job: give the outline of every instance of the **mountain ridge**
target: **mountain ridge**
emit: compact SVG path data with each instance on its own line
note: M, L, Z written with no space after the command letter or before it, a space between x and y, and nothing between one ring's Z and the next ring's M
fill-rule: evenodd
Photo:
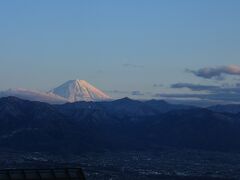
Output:
M151 102L155 105L149 106L149 103L128 99L112 102L81 102L69 103L61 105L52 105L40 102L34 102L13 97L0 98L0 146L3 147L26 151L40 151L65 152L78 153L83 151L114 150L137 150L135 149L152 150L157 149L163 146L169 146L179 148L201 149L212 151L221 151L240 152L240 142L235 138L240 136L240 115L214 112L205 108L197 108L193 107L188 109L184 106L180 107L160 101L158 103L168 107L160 107L156 101Z
M83 101L104 101L111 100L111 97L110 97L100 90L90 84L84 80L69 80L61 85L47 92L43 92L31 90L20 88L13 89L9 89L5 91L1 91L0 93L0 97L4 97L13 96L32 101L37 101L44 102L52 104L63 104L68 102Z

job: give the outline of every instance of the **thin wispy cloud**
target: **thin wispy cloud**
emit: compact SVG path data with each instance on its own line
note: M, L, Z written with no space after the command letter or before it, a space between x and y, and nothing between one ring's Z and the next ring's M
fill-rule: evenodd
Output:
M164 87L164 85L162 84L153 84L154 89L155 88L160 87Z
M132 90L131 95L136 96L145 96L143 95L145 94L140 91L133 91Z
M211 100L220 101L231 102L240 103L240 94L238 93L231 94L227 93L223 93L207 94L162 94L158 93L160 94L156 94L152 97L159 98L181 98L185 100L196 98L200 100Z
M222 101L235 102L240 103L240 85L238 84L237 84L233 86L213 86L197 84L185 83L179 83L171 85L171 88L176 89L187 88L193 91L193 93L168 93L170 94L162 93L158 93L153 95L153 97L158 98L181 98L186 100L192 98L197 98L201 100L215 100Z
M123 67L130 68L143 68L144 66L143 65L133 64L129 63L125 63L124 65L123 63Z
M198 70L194 70L186 69L186 73L187 72L194 74L196 76L207 79L213 79L222 80L224 79L224 75L239 75L240 77L240 66L236 65L230 65L226 66L222 66L213 68L212 67L208 67L202 68Z
M145 93L139 90L129 91L114 90L110 90L105 92L113 94L125 95L140 96L144 96L145 94Z
M118 94L129 94L129 92L128 91L116 90L106 90L107 93Z
M175 83L177 84L173 84L172 83L171 88L179 89L182 88L186 88L191 90L194 91L215 91L219 89L220 88L219 86L207 85L196 84L188 83Z

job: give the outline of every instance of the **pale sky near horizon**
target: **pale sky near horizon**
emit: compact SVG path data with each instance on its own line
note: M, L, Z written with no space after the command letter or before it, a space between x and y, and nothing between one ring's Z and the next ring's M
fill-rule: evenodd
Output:
M24 0L1 0L0 5L0 90L19 87L46 91L70 79L83 79L117 97L128 96L149 97L159 93L192 93L182 84L180 88L168 88L173 84L180 83L221 86L227 84L235 87L240 82L239 73L231 73L223 68L233 64L238 68L240 61L240 0L203 0L199 1L189 0L100 0L84 1L73 0L69 1L57 0L44 0L40 1ZM217 75L210 78L197 72L193 73L186 72L186 69L197 71L202 68L218 68L230 76L226 79L220 81ZM238 96L240 100L240 91Z

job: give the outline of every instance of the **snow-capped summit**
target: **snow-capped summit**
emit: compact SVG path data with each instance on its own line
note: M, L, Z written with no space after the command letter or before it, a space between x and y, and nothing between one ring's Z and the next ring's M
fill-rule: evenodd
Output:
M58 96L62 97L66 99L70 102L83 101L103 101L110 100L111 98L103 92L95 87L84 80L72 80L68 81L56 88L55 88L49 92Z
M0 98L3 97L13 96L24 99L32 101L37 101L44 102L52 104L62 104L67 102L86 101L104 101L111 100L111 98L100 90L83 80L71 80L48 92L42 92L24 89L19 88L17 89L11 89L4 91L0 91Z

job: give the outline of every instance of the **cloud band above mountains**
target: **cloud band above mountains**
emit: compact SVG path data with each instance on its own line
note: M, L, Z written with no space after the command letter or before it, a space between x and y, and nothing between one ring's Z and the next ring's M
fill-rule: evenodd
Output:
M219 79L219 80L223 79L223 76L221 75L240 75L240 66L236 65L230 65L226 66L217 67L213 68L209 67L202 68L198 70L190 70L188 69L185 71L194 74L196 76L201 77L207 79L213 79L211 78Z
M177 84L172 84L171 87L172 88L176 89L181 88L187 88L193 91L214 91L219 90L220 87L219 86L203 85L198 84L184 83L175 83Z
M235 102L239 103L240 101L240 88L239 84L234 85L236 86L228 87L219 86L203 85L199 84L183 83L182 83L171 84L171 88L176 89L187 88L194 92L192 93L187 93L169 94L159 93L154 95L154 97L169 98L181 98L186 99L195 98L203 100L213 100L222 101Z

